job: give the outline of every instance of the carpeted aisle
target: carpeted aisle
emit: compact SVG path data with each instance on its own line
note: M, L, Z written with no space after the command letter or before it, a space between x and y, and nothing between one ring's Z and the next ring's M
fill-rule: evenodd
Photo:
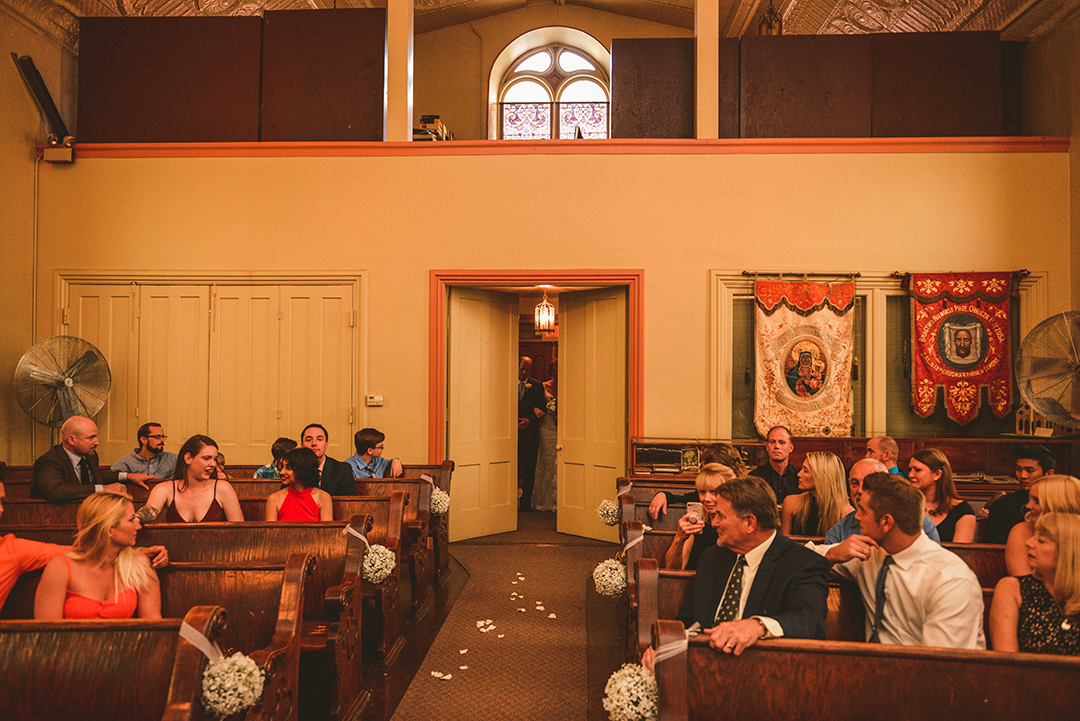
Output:
M428 721L433 718L532 721L537 719L582 720L586 719L585 581L597 563L614 555L618 546L554 533L555 513L521 514L518 532L451 544L451 554L472 574L391 721ZM448 676L438 679L432 672Z

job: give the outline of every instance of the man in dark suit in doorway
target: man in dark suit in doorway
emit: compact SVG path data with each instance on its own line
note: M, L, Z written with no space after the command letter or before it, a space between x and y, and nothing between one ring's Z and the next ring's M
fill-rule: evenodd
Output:
M519 510L524 511L532 510L531 503L539 445L539 420L545 413L546 405L543 384L530 376L532 368L532 358L523 355L519 360L518 409L518 474L522 481L522 493Z

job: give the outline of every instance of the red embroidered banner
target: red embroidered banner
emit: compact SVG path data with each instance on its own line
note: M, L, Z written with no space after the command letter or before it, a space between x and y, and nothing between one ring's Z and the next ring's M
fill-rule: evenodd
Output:
M853 340L854 283L824 284L807 282L759 281L755 283L756 311L756 360L755 425L763 436L772 426L785 425L794 435L813 436L850 436L852 429L851 396L851 367Z
M1010 319L1010 300L1016 290L1017 277L1014 273L951 273L947 274L910 274L907 280L911 297L912 337L912 403L916 413L924 417L931 415L937 404L937 387L943 388L948 417L958 423L965 424L977 417L981 406L981 388L986 385L992 411L1001 418L1010 411L1012 400Z

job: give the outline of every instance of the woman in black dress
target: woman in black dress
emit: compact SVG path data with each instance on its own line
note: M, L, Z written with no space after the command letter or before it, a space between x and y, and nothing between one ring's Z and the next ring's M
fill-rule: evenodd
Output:
M990 632L992 647L995 651L1080 655L1080 515L1064 513L1044 513L1036 523L1035 534L1026 542L1032 571L1030 575L1001 578L995 589L990 618Z

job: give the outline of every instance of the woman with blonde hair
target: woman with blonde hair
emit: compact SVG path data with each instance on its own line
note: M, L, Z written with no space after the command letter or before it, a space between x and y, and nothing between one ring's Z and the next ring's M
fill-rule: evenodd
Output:
M1012 576L1022 576L1031 573L1030 561L1028 557L1027 541L1035 534L1035 525L1042 513L1067 513L1080 514L1080 480L1071 476L1053 474L1041 477L1034 482L1029 489L1029 500L1025 507L1027 511L1024 521L1017 524L1011 529L1007 539L1005 551L1005 560L1008 573Z
M678 529L665 557L665 567L678 569L695 570L699 559L706 548L717 543L718 533L711 525L711 519L715 513L717 496L713 492L722 484L736 477L734 472L727 466L716 463L709 463L702 467L695 481L698 499L702 506L702 513L697 514L689 510L678 522Z
M960 499L955 487L950 464L944 453L937 449L924 449L914 453L909 463L909 479L924 495L927 515L934 521L942 542L973 543L975 539L976 521L974 510L967 501Z
M157 576L146 555L134 549L140 524L131 497L125 493L94 493L83 501L77 513L77 535L71 549L51 560L46 566L38 587L35 602L35 619L51 619L131 618L137 611L140 618L160 618L160 591Z
M781 511L781 526L783 535L824 536L840 519L854 510L847 501L847 483L844 468L839 458L830 452L812 452L807 455L798 474L798 487L803 493L789 495L784 499Z
M1031 570L1029 575L1003 577L996 586L990 613L990 631L992 648L997 651L1080 655L1080 514L1044 512L1036 522L1033 536L1026 541Z

